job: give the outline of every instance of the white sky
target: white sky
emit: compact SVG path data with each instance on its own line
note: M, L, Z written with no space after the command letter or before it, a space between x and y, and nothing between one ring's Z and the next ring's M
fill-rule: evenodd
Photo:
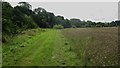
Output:
M45 9L49 12L52 12L56 15L60 15L64 16L64 17L69 19L72 18L77 18L82 20L86 20L99 21L112 21L118 19L118 5L117 1L113 1L112 3L112 1L108 2L40 2L33 0L34 2L29 2L31 4L33 9L39 7L41 7ZM11 3L12 6L18 5L16 4L21 1L23 0L17 0L11 1L13 0L6 0ZM31 1L32 1L32 0L28 0ZM27 2L29 1L25 1ZM14 2L15 1L17 2Z

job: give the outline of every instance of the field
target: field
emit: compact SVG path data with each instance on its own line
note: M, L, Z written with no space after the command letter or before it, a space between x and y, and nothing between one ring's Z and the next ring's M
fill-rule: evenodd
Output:
M104 28L100 27L102 28L78 28L60 29L33 29L24 31L23 33L19 35L12 38L12 40L7 43L3 43L3 66L114 66L118 65L118 28L116 27L108 27Z
M114 28L89 28L73 29L67 29L63 30L63 34L68 38L72 45L71 47L73 51L78 55L76 56L82 60L81 63L84 62L84 65L101 66L118 65L118 42L117 44L118 40L118 29L113 27Z

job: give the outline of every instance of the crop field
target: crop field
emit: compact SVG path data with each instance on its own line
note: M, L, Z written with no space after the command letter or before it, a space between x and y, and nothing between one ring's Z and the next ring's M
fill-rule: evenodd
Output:
M111 28L84 28L78 29L80 28L72 29L66 29L62 31L63 33L68 39L68 40L73 43L71 43L72 45L71 47L74 52L76 53L78 58L82 60L84 60L80 62L82 63L84 62L84 65L101 66L107 66L118 65L118 28L114 27Z
M100 27L96 28L79 28L53 29L33 29L27 30L18 35L14 37L7 43L3 43L2 49L3 53L3 66L117 66L118 64L118 28L116 27Z

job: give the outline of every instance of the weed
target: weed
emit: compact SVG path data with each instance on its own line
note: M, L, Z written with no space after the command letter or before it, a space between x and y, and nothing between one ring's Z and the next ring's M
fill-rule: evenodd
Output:
M66 45L68 45L68 42L63 43Z
M13 50L13 48L10 48L10 52L14 51Z
M25 45L20 45L20 47L25 47Z

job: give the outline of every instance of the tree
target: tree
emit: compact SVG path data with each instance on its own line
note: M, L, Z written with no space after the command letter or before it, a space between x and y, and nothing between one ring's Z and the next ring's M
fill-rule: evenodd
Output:
M7 37L11 36L14 32L14 26L15 26L12 20L12 16L13 12L12 14L13 9L11 5L7 2L2 2L2 42L6 42L10 39ZM10 36L8 36L8 35L9 35Z
M62 24L62 23L64 19L64 17L62 16L57 16L55 17L56 21L55 20L56 24Z
M32 9L32 6L27 2L19 2L18 5L19 3L21 7L24 7L28 9Z
M96 25L96 27L103 27L104 25L104 23L100 22L99 21Z
M85 27L95 27L96 23L89 20L86 22L87 26Z
M2 5L2 12L3 10L2 15L2 26L5 26L1 28L3 29L2 30L3 34L12 34L13 32L12 31L13 27L12 29L13 26L12 17L13 12L12 14L13 9L11 5L7 2L3 2Z
M35 9L34 8L34 12L37 14L39 14L43 12L45 12L47 11L43 8L39 7Z
M38 27L36 23L34 21L31 16L29 16L25 15L26 25L26 27L24 28L28 29L33 28L37 28Z
M106 22L98 22L98 23L90 21L90 20L85 21L81 21L80 19L75 18L69 19L71 20L66 19L62 16L58 15L60 16L55 16L54 13L50 12L48 12L43 8L39 7L35 9L33 10L35 11L30 10L32 9L32 6L27 2L21 2L17 3L20 4L14 7L14 8L7 2L2 2L2 24L3 28L2 26L3 37L5 41L5 35L12 36L13 36L20 33L24 30L38 27L43 28L69 28L74 27L72 28L87 27L96 27L94 26L101 27L112 27L119 26L120 24L120 20L118 20L110 22L104 23Z
M67 19L66 18L62 24L64 28L71 28L72 27L70 21Z
M115 26L120 26L120 20L116 20L115 22Z
M39 7L39 8L34 9L35 15L34 19L37 24L40 28L49 28L50 26L48 22L48 15L45 9Z
M48 12L47 13L47 18L48 20L47 21L51 28L56 24L55 21L55 17L54 13Z
M73 25L77 27L81 27L81 20L79 19L74 18L70 19L70 21L71 25Z

